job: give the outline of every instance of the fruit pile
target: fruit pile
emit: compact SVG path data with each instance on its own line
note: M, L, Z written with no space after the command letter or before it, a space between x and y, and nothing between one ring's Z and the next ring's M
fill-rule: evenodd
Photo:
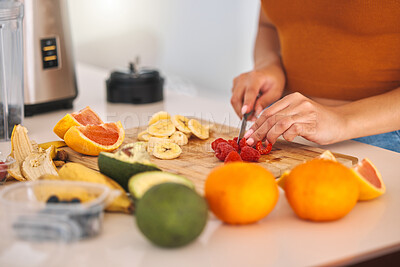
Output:
M225 163L238 161L257 162L261 155L269 154L272 148L272 144L268 144L265 148L260 140L257 144L255 148L248 146L246 142L246 138L242 138L239 143L237 142L238 138L236 137L231 140L226 140L222 138L219 138L213 141L211 144L212 149L215 151L215 156L220 160L225 162Z
M285 172L276 182L272 174L261 166L255 164L240 162L236 162L217 167L208 175L205 185L205 196L212 212L221 220L229 224L246 224L255 222L265 217L273 210L279 196L277 184L285 191L286 199L296 215L301 219L319 222L324 221L333 221L344 217L354 208L358 201L370 200L376 198L385 193L386 189L380 173L368 159L364 159L355 168L348 168L338 162L332 153L326 151L319 157L298 165L290 171ZM221 145L227 146L226 142Z
M187 145L192 135L202 140L205 140L209 138L209 127L202 125L197 119L190 119L184 116L180 115L171 116L167 111L161 111L154 114L149 120L147 129L138 134L138 140L141 141L147 142L147 151L159 159L173 159L179 157L182 152L181 146Z

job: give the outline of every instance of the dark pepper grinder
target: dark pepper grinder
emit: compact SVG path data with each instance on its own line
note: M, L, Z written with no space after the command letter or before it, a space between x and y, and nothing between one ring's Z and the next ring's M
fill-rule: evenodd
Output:
M107 101L113 103L121 103L142 104L158 102L163 100L163 91L164 79L157 70L150 69L138 68L138 58L135 63L130 62L128 71L114 71L106 81L107 91Z

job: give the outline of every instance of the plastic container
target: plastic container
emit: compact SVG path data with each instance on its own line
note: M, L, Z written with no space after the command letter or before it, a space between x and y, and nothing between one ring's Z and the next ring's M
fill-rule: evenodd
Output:
M116 192L103 185L99 184L70 181L64 181L42 180L43 181L21 182L7 186L0 191L0 212L3 216L0 229L1 233L0 236L11 235L12 239L22 240L32 242L44 242L48 241L65 242L71 242L98 235L102 230L103 212L104 206L116 196ZM50 197L55 195L61 200L69 200L73 198L79 198L83 203L46 203ZM86 202L85 199L92 199Z
M8 170L10 167L15 161L16 160L9 156L8 157L4 157L0 151L0 185L2 185L7 179L9 177Z
M21 124L24 116L24 88L23 86L24 76L23 72L24 68L22 33L23 5L21 2L6 1L0 1L0 142L9 141L14 125Z

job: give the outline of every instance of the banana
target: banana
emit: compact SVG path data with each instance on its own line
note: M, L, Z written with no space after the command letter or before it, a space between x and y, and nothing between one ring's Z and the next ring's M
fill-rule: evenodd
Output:
M173 119L171 119L176 128L180 131L186 134L192 133L188 126L189 119L184 116L180 115L176 115L171 118Z
M143 131L139 133L137 138L138 138L139 141L148 141L151 136L150 133L149 135L146 129L145 131Z
M164 136L168 137L172 135L176 130L174 125L170 119L166 119L164 120L160 120L153 124L149 126L147 130L149 134L156 136L159 136L164 137Z
M16 125L13 130L11 138L11 144L12 150L10 156L14 158L16 162L12 164L8 172L12 177L20 181L26 181L26 178L22 175L21 170L21 166L27 156L28 157L33 151L34 153L34 148L28 136L28 132L26 128L20 125Z
M46 184L39 187L35 187L34 190L35 195L38 200L45 202L52 196L56 196L62 201L70 201L75 198L79 199L81 203L88 202L94 200L97 196L95 193L89 192L83 188L77 186L64 188L56 185ZM39 180L56 180L60 181L59 176L47 174L40 177Z
M155 123L160 120L167 120L171 119L171 117L169 113L165 111L160 111L158 112L154 114L153 114L148 123L148 125L151 125Z
M67 146L65 142L63 141L50 141L52 142L47 142L38 144L38 147L43 149L45 150L49 148L51 146L52 146L57 149L58 148L62 147L66 147Z
M177 144L173 143L157 143L154 147L153 151L153 155L158 158L161 159L173 159L179 157L179 156L182 152L182 149Z
M148 142L147 145L147 152L151 154L152 153L154 148L156 144L161 143L169 143L173 142L173 141L167 138L150 137Z
M209 138L209 128L204 126L198 121L194 119L190 119L188 123L188 127L195 136L199 138L204 140Z
M51 152L55 149L51 145L46 151L37 153L32 153L26 157L21 166L21 171L26 180L33 181L38 179L41 175L47 174L58 175L57 170L51 158Z
M172 135L169 139L173 142L179 145L180 146L186 145L188 143L188 139L186 135L182 132L180 131L176 131L176 132L172 134Z
M118 190L122 193L117 197L106 207L105 211L121 212L129 214L133 212L134 208L132 200L127 196L125 190L117 183L113 180L106 176L98 172L88 168L78 163L67 163L61 168L59 172L59 176L61 180L71 180L89 182L101 184L108 186L109 188Z

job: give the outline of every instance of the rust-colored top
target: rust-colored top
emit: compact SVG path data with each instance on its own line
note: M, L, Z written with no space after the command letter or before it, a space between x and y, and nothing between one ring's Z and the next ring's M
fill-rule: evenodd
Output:
M400 87L400 0L261 0L264 11L276 27L280 38L282 59L287 75L287 89L291 92L297 91L309 96L345 100L355 100L380 94Z

